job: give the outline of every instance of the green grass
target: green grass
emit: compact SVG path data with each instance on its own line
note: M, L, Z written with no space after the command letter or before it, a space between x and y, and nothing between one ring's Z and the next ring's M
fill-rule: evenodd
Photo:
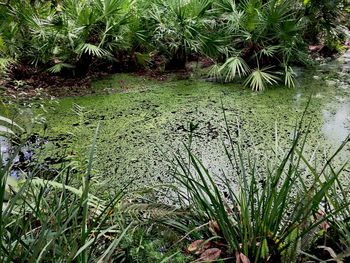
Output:
M339 235L326 239L325 244L336 242L341 248L340 259L347 257L349 250L347 235L349 228L347 224L349 217L348 211L350 202L350 196L343 186L346 182L341 183L340 177L349 174L346 170L347 162L337 168L333 161L339 152L343 150L349 139L344 142L335 153L321 165L315 167L310 163L305 155L305 146L307 142L307 135L300 136L300 126L295 132L295 136L289 149L284 151L284 155L271 158L261 169L261 162L257 153L243 148L239 138L234 137L227 128L229 143L225 148L226 156L231 168L228 173L220 175L211 173L201 160L192 153L191 148L187 147L187 155L178 156L175 163L175 177L179 184L179 199L183 206L191 210L192 222L199 226L209 225L203 229L205 239L216 239L219 243L214 243L227 255L231 257L248 257L251 262L294 262L307 259L305 251L316 249L317 244L313 242L320 236L319 231L323 230L324 236L328 233L324 226L325 222L331 225L332 231L340 231ZM332 259L333 255L323 256L323 260ZM326 207L321 206L322 202L326 202ZM342 241L338 242L339 237L343 237ZM338 250L339 246L330 249Z
M120 189L117 194L103 200L90 193L91 171L97 135L97 131L92 145L87 168L83 174L76 174L71 166L61 166L58 170L58 175L52 180L45 180L38 177L40 173L40 165L33 166L29 174L23 173L20 181L10 180L13 161L18 151L15 151L5 166L0 168L0 203L1 207L0 224L0 262L46 262L51 260L69 262L83 262L115 260L123 253L117 250L122 239L131 225L123 225L118 218L118 205L125 194ZM9 198L5 199L6 194Z

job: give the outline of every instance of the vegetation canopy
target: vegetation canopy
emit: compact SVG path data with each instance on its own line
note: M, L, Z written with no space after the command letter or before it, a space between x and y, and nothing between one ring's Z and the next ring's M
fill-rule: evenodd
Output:
M250 86L254 90L262 90L268 85L283 84L292 88L295 84L292 65L308 65L311 61L307 46L321 44L326 55L340 49L340 44L344 36L344 27L340 26L342 20L346 19L346 9L348 4L346 0L329 1L255 0L87 0L80 1L64 0L53 1L25 0L19 1L9 0L0 3L0 68L3 72L7 69L19 76L25 74L25 68L32 67L39 71L44 70L54 74L82 76L99 68L112 68L116 71L133 71L141 69L176 70L185 69L187 61L209 60L213 66L210 72L211 76L226 82L244 78L246 86Z

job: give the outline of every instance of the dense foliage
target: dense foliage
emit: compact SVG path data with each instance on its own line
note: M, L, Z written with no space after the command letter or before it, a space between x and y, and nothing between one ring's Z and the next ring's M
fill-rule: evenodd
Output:
M288 86L294 86L294 73L290 65L309 63L307 44L320 42L332 48L337 48L342 35L342 29L339 25L347 5L347 0L328 1L256 0L93 0L75 1L71 0L49 1L30 0L0 2L0 66L2 70L11 64L22 65L33 65L40 70L47 70L52 73L83 75L89 71L95 71L96 67L111 66L120 71L148 67L156 67L160 69L184 69L188 60L209 59L213 65L211 75L224 81L231 81L236 78L244 77L248 86L255 90L262 90L267 85L281 82Z

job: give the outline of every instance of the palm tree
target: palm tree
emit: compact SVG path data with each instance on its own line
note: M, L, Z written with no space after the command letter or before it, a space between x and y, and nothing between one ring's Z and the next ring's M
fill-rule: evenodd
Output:
M170 69L184 69L189 54L197 54L201 52L201 48L205 42L205 20L211 7L212 1L210 0L155 0L152 5L150 11L146 14L149 24L153 27L150 31L153 36L152 38L152 42L154 46L160 53L165 55L168 59L167 67Z
M104 0L86 1L62 0L57 6L53 6L53 1L38 1L34 2L24 1L10 1L6 7L7 10L5 18L12 23L6 25L2 32L15 32L15 35L12 36L7 33L5 40L8 42L14 40L13 42L24 59L37 66L40 65L49 66L49 72L57 73L65 69L74 69L75 73L79 75L85 74L88 70L93 58L100 58L113 59L113 53L122 50L127 50L130 45L127 38L129 9L131 0ZM11 31L11 27L16 28Z
M242 77L249 75L245 83L250 86L255 90L263 90L267 85L276 84L279 79L272 71L273 67L282 73L285 79L284 84L290 86L294 86L293 78L294 74L289 65L291 62L306 63L307 57L305 45L302 37L302 33L304 29L304 23L299 11L300 5L294 1L286 0L281 1L277 0L266 1L250 0L235 1L227 0L217 0L214 5L215 13L217 17L217 33L215 37L226 40L217 57L217 63L225 62L219 67L215 67L219 72L215 73L223 75L226 81L231 81L237 77Z

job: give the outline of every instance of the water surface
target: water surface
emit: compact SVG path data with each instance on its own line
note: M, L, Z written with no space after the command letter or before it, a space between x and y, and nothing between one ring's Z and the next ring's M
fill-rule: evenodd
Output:
M133 179L135 184L144 184L164 182L169 176L169 166L164 155L172 157L189 139L189 123L198 124L193 136L193 149L213 172L220 173L227 168L227 160L223 151L223 143L227 142L223 112L225 111L230 129L234 137L243 133L242 143L246 149L251 148L257 149L257 155L263 159L273 151L277 144L283 148L287 148L294 133L294 129L311 97L311 103L308 109L305 124L311 122L308 149L311 154L316 148L319 153L332 152L346 137L350 131L349 121L350 105L350 80L348 72L348 59L343 57L339 60L325 65L316 70L309 72L300 71L296 89L290 89L282 87L271 88L261 93L255 93L239 84L220 84L210 83L200 80L180 80L160 81L150 80L142 77L123 74L116 75L95 82L94 87L99 95L61 99L59 105L54 109L50 110L46 117L49 125L49 139L51 143L48 147L56 152L66 149L73 156L79 157L82 152L86 152L98 123L101 125L98 142L95 169L96 175L108 181L111 186ZM76 103L84 108L78 114L71 109ZM345 157L349 154L349 150L345 149Z

